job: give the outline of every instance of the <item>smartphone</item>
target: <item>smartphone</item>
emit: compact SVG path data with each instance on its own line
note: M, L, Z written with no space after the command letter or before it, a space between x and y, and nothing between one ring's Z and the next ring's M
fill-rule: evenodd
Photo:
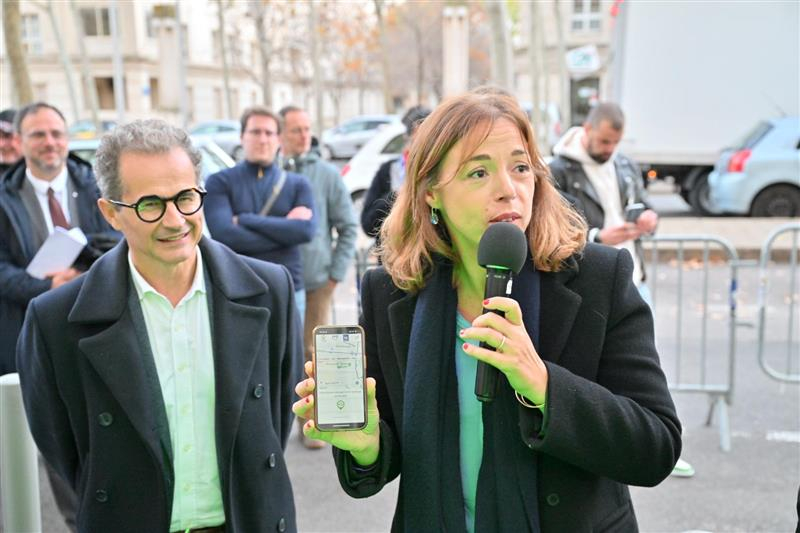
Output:
M316 385L314 393L315 420L316 426L320 431L362 430L366 425L367 416L366 405L366 389L364 339L364 331L358 324L347 326L318 326L313 330L314 344L313 360L314 364Z
M639 217L647 208L643 203L634 203L626 205L625 210L625 220L628 222L636 222Z

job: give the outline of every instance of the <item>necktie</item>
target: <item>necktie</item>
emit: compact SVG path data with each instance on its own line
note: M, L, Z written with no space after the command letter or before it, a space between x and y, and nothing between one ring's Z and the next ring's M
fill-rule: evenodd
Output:
M66 229L70 228L63 211L60 205L56 199L52 188L48 188L47 194L48 198L48 205L52 222L54 227L58 226Z

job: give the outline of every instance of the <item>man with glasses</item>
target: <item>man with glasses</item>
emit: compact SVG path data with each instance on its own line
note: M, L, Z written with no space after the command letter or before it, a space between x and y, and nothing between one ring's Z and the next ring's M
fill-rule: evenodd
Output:
M210 232L214 237L240 254L283 265L290 271L296 293L297 305L301 319L305 313L305 296L302 259L300 245L309 242L314 236L316 222L311 188L307 178L296 173L284 171L276 162L282 123L278 116L262 106L255 106L245 110L241 118L241 136L245 159L235 166L212 175L207 180L208 194L206 212Z
M200 155L185 132L159 120L146 120L119 126L102 138L95 165L102 196L98 204L107 221L124 235L124 241L100 259L88 274L31 302L19 346L19 370L30 429L43 455L76 490L81 501L78 524L79 531L193 531L211 532L296 531L293 497L283 453L292 424L293 387L300 374L302 339L289 272L283 267L237 255L228 248L202 235L204 190L200 187Z

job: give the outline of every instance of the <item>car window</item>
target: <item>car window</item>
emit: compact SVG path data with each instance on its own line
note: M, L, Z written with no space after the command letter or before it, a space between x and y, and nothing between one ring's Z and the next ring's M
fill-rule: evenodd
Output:
M85 161L89 163L93 163L96 155L96 149L77 149L75 150L70 150L70 152L79 157Z
M216 130L214 126L210 126L206 125L208 126L202 126L197 128L192 131L193 134L207 134L215 132Z
M405 134L401 134L394 137L384 148L381 152L383 154L397 154L401 153L405 143Z
M370 130L377 129L384 125L388 123L387 121L369 121L366 126L365 129Z
M360 122L355 122L347 123L341 126L340 131L342 133L351 133L364 130L367 123L358 121Z
M773 127L772 125L766 122L762 122L758 124L734 145L734 149L740 150L745 149L752 149Z

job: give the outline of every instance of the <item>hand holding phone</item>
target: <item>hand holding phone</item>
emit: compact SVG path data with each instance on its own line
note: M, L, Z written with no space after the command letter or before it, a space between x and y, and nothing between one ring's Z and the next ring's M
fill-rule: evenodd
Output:
M353 326L319 326L314 329L314 364L316 383L314 394L314 417L317 428L321 431L359 430L365 427L367 419L364 341L364 331L359 325Z
M625 219L627 222L631 222L635 223L641 215L647 208L643 203L634 203L626 205L625 210Z

